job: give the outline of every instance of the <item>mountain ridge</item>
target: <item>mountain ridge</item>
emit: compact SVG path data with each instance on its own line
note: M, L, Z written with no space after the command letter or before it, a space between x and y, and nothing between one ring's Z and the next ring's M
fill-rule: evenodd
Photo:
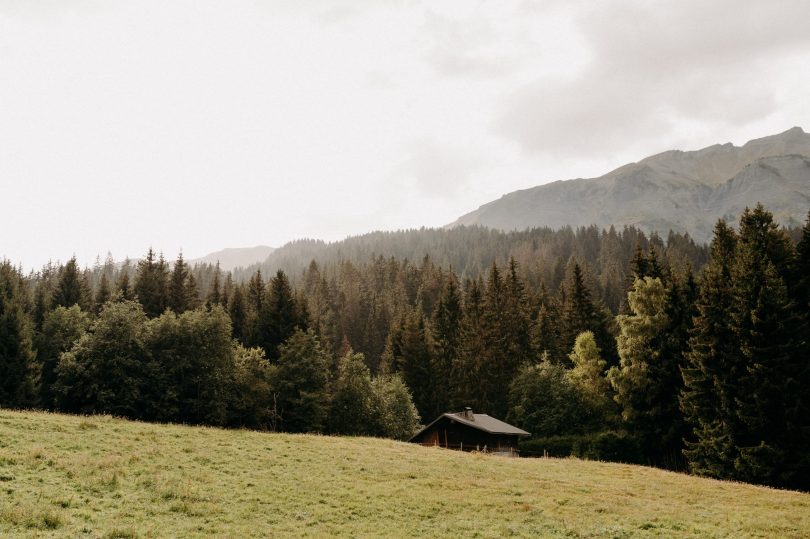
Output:
M462 216L447 226L478 225L507 230L546 226L554 228L596 225L601 227L634 225L647 232L667 233L669 229L689 234L698 241L708 241L716 219L734 220L744 208L762 201L783 225L801 224L810 206L810 136L801 127L793 127L785 132L749 141L743 145L717 144L693 151L669 150L617 168L600 177L562 180L508 193Z
M256 263L262 263L276 249L265 245L259 245L254 247L234 248L225 248L215 252L187 261L192 266L199 264L215 264L219 263L220 267L223 271L230 271L239 267L246 267Z

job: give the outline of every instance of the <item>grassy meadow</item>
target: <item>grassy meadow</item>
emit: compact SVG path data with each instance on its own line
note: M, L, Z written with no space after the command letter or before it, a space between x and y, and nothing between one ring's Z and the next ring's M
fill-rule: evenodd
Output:
M645 467L564 459L511 459L428 448L385 440L277 434L131 422L103 416L87 417L0 410L0 537L71 537L132 538L140 537L431 536L493 537L510 536L569 537L810 537L810 494L702 479Z

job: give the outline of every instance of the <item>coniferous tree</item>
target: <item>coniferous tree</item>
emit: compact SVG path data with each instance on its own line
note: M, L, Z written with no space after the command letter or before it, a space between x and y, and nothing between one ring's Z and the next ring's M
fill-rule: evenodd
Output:
M808 213L807 219L802 229L802 235L796 247L795 268L795 283L793 293L798 309L806 313L810 311L810 211Z
M206 297L206 304L209 308L213 305L219 305L223 303L223 300L220 288L220 275L219 262L217 262L213 280L209 291Z
M553 305L549 305L545 303L540 306L534 325L532 328L532 343L535 350L537 359L546 358L551 362L557 364L562 364L562 352L559 344L560 340L559 329L559 318L556 309Z
M732 268L733 295L731 323L744 366L739 381L742 396L737 401L739 428L735 441L739 451L734 463L735 473L743 480L780 486L801 487L810 485L808 461L806 446L810 429L810 412L806 385L807 358L805 344L801 340L806 331L802 319L789 293L794 254L788 237L773 221L771 214L759 205L753 210L746 210L741 217L737 257Z
M168 307L178 314L182 313L189 309L188 300L187 282L190 274L187 265L184 260L181 252L175 261L169 281L169 286Z
M169 305L169 276L166 262L161 254L156 260L154 251L150 248L145 258L138 262L133 291L148 317L153 318L162 314Z
M297 330L286 342L279 347L278 368L273 386L277 394L277 405L282 428L291 432L317 432L323 430L329 409L329 382L331 361L328 354L322 349L314 332Z
M232 276L229 271L226 275L224 283L222 289L222 293L221 304L227 307L230 303L230 298L233 291L234 285Z
M458 364L461 340L462 304L456 276L451 272L446 281L435 307L432 318L433 368L436 384L435 390L436 406L431 414L436 416L449 410L451 405L457 404L453 400L452 383L456 376L453 371Z
M47 281L41 279L36 286L34 294L34 306L33 315L34 329L37 331L41 330L43 321L50 310L50 306L49 293L47 289Z
M102 273L97 291L94 298L95 307L94 312L98 314L105 303L111 299L112 293L106 273Z
M737 382L744 368L740 361L729 319L732 306L732 268L736 254L737 234L721 220L716 224L711 249L711 260L702 273L699 293L696 303L696 312L682 371L684 386L680 399L680 406L691 432L686 436L684 453L692 473L726 479L734 477L733 463L736 455L735 442L737 428L736 403L742 397Z
M243 331L246 345L264 348L263 344L264 340L260 326L260 316L263 311L266 298L266 288L263 280L261 271L259 270L252 275L247 285L245 296L245 319ZM275 359L267 355L268 359Z
M589 331L583 333L578 336L569 358L573 366L566 374L571 383L578 389L581 396L587 405L586 409L593 414L591 420L596 428L604 428L614 422L616 414L615 405L611 398L612 390L606 375L607 362L601 358L601 352L596 343L593 333Z
M516 371L513 366L515 358L509 357L510 336L508 329L510 322L507 307L509 299L507 290L499 268L493 263L484 289L483 314L482 321L486 348L481 359L481 376L479 380L480 399L487 413L496 417L504 417L508 410L508 396L509 386Z
M196 279L192 273L189 273L184 287L185 293L186 310L192 310L200 307L201 303Z
M436 408L434 385L433 364L427 339L423 317L419 312L413 311L404 315L392 337L391 352L394 367L401 375L413 395L413 399L421 418L427 420Z
M278 347L282 344L297 330L307 330L307 323L297 304L288 280L284 272L279 270L269 284L269 290L259 312L258 329L258 345L262 347L271 359L278 357Z
M151 419L197 424L224 425L228 420L228 407L231 397L234 372L234 348L232 340L230 319L222 307L215 307L210 310L204 309L189 310L181 314L168 310L161 316L149 321L146 339L146 356L152 360L148 367L150 382L141 392L141 412Z
M610 369L608 377L622 411L622 417L632 432L637 436L646 455L656 464L676 468L680 465L680 453L681 433L678 400L680 384L672 385L679 373L679 359L667 354L664 345L665 333L670 324L667 314L667 291L660 278L637 279L628 295L628 303L631 314L618 316L620 331L617 342L621 365Z
M684 389L683 368L687 366L686 355L689 349L689 340L693 325L693 319L696 314L695 305L697 297L697 285L690 270L682 277L673 275L664 269L666 292L664 309L667 322L661 340L661 369L658 373L663 386L668 388L666 403L662 405L661 420L670 424L664 439L669 440L672 464L680 469L686 465L683 458L684 440L688 432L688 427L680 410L679 398Z
M82 336L90 325L90 316L76 304L68 308L60 306L49 312L46 316L40 332L36 333L37 357L41 373L39 387L40 404L50 410L56 403L53 387L56 381L57 368L61 354L68 351Z
M564 352L561 347L560 322L559 307L556 300L549 295L544 283L541 282L540 287L535 304L536 314L530 328L531 343L536 361L545 358L553 363L564 364Z
M609 315L591 299L591 292L585 283L583 273L579 263L573 262L568 285L564 291L561 312L561 346L563 350L570 350L573 346L578 335L585 331L593 331L597 344L602 351L609 365L617 364L616 342L608 326Z
M127 301L131 301L135 299L134 292L130 286L130 282L129 275L127 271L122 270L119 277L116 287L120 295L121 299Z
M637 242L635 248L633 256L630 261L630 267L632 274L630 283L631 286L635 278L642 278L649 275L648 259L639 241Z
M248 317L242 285L235 285L228 306L228 312L231 318L232 323L233 337L245 344L248 336L247 321Z
M482 291L483 285L480 280L468 281L465 287L465 294L463 316L461 326L461 350L457 364L454 369L454 377L452 383L456 395L455 402L457 407L471 407L479 410L484 408L485 403L482 397L482 381L485 357L488 352L485 334L484 321L484 303Z
M32 330L31 323L24 311L20 275L7 261L1 261L0 266L0 407L20 407L30 405L34 403L38 374L36 369L34 352L32 348Z
M85 286L83 278L80 274L75 257L73 257L59 270L58 281L52 297L52 307L78 305L84 310L89 310L89 291Z
M658 253L655 244L651 243L647 257L646 274L639 277L644 277L648 276L654 278L659 278L665 283L668 277L668 272L665 267L659 260Z
M509 269L505 281L506 294L505 315L504 319L506 336L508 345L507 352L507 367L513 377L521 365L530 363L533 353L531 338L528 295L523 280L518 274L518 264L512 256L509 262Z
M378 412L371 375L362 355L350 351L340 359L338 365L338 372L332 388L331 404L327 422L329 431L336 434L359 436L367 436L376 434L379 430L378 420L376 416Z
M234 348L234 386L229 407L229 424L233 426L255 428L275 431L279 427L276 402L272 386L277 366L271 365L260 348L246 348L238 344Z
M529 363L532 358L531 340L529 327L528 304L523 283L517 273L517 266L514 259L510 259L509 270L504 280L496 264L492 266L484 295L484 305L483 318L487 349L484 359L483 390L482 399L488 412L497 417L505 417L508 411L508 397L510 384L522 366Z

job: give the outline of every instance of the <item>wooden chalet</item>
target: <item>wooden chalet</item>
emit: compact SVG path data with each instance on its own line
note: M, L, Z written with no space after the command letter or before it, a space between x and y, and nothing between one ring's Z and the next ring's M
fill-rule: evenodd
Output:
M513 456L518 456L517 444L519 436L528 436L530 433L485 414L474 414L469 406L464 411L455 413L444 413L413 436L409 441L427 446L435 446L464 451L478 451L502 455Z

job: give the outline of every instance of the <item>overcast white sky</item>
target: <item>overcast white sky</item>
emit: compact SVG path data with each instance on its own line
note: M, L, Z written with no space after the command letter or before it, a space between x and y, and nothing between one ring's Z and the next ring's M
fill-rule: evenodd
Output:
M333 240L373 230L443 225L503 193L559 179L600 175L617 166L666 149L694 149L718 142L740 143L799 125L810 131L810 3L805 0L620 1L424 1L184 1L0 0L0 254L28 268L75 254L84 265L110 250L117 259L141 256L151 244L172 259L181 248L188 259L225 247L281 244L301 236Z

